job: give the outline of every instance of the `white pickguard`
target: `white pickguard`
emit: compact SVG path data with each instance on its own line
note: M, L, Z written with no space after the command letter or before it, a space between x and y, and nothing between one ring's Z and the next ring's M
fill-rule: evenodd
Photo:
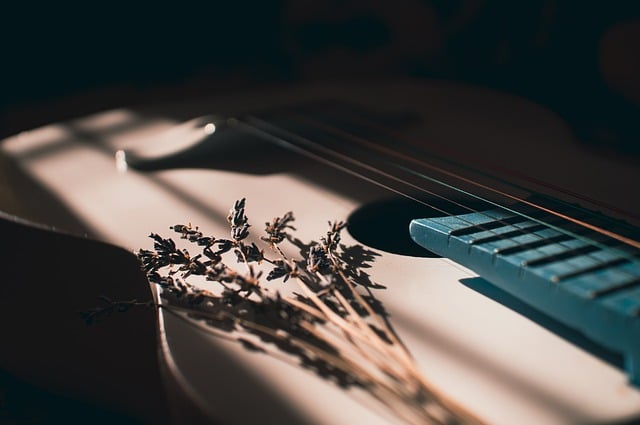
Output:
M0 148L13 166L3 170L16 192L0 198L2 210L64 230L77 231L131 250L152 246L147 236L151 231L169 235L169 225L191 222L207 233L224 236L229 232L225 217L234 200L247 197L247 214L257 232L263 222L293 209L300 239L315 239L324 233L327 220L343 219L364 203L389 196L385 191L345 174L341 181L348 190L336 191L323 184L323 178L338 171L318 167L317 180L301 179L294 170L263 175L208 169L181 169L140 173L115 160L117 151L122 150L153 158L205 138L204 128L187 120L207 114L231 114L256 107L336 94L356 102L375 104L380 94L424 115L428 137L438 143L461 142L474 135L472 155L486 154L502 161L511 152L528 152L520 170L536 172L531 164L542 160L538 152L556 147L562 158L572 157L572 149L577 151L564 124L553 115L523 101L491 92L441 83L416 85L410 82L364 86L324 86L271 90L247 96L148 108L144 110L120 109L65 123L54 124L5 139ZM375 293L390 313L390 320L415 357L425 376L446 394L491 424L554 424L605 423L640 416L640 391L627 385L626 374L578 348L522 316L461 284L458 280L475 276L469 271L445 259L418 258L382 253L370 271L373 280L388 287ZM161 316L162 346L170 369L187 392L213 417L227 424L267 423L362 424L395 423L393 419L363 404L337 387L300 368L207 335L166 314ZM23 175L36 182L71 211L78 226L69 230L68 220L31 207ZM599 179L594 188L609 203L622 196ZM638 177L633 167L618 166L615 172L623 178ZM607 158L589 163L598 170L607 170ZM583 182L571 176L567 184L574 190ZM546 172L567 173L560 167L548 166ZM345 243L358 242L345 234ZM241 371L250 378L235 379ZM96 295L107 290L97 287Z

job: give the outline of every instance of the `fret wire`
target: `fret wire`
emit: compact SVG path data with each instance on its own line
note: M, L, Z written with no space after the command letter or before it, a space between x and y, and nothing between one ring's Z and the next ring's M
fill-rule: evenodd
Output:
M303 138L308 144L312 144L330 154L336 156L340 156L349 162L356 163L363 168L366 168L380 174L413 188L440 198L464 208L475 213L481 214L489 218L493 221L500 221L480 211L475 210L443 196L397 178L397 177L366 164L362 163L335 151L331 151L327 147L311 141L307 138ZM469 193L462 192L468 196L471 196L494 205L502 209L505 209L517 215L534 221L580 240L590 245L596 246L600 249L605 249L612 250L613 248L605 246L586 238L540 220L531 216ZM382 187L393 192L406 197L426 206L434 209L448 216L453 214L415 198L402 191L383 184L376 180L362 175L342 166L337 166L341 169ZM326 163L335 167L338 165L317 155L313 155L314 159L319 159ZM290 134L289 135L300 139L301 137L279 127L279 130ZM265 125L273 127L273 125L256 118L251 117ZM633 257L628 257L626 252L614 250L633 261ZM286 143L289 148L291 143L279 138L280 143ZM471 225L476 225L463 219L459 219ZM309 153L298 148L296 150L302 153ZM430 179L426 176L419 174L418 177ZM507 240L511 240L515 243L518 243L511 238L503 238ZM459 190L459 189L449 185L452 190ZM510 225L515 228L520 229L518 225ZM444 183L436 180L436 183L447 185ZM625 273L633 277L637 277L637 275ZM406 169L409 173L415 170ZM486 229L488 231L495 234L493 231ZM561 243L559 245L564 247L565 245ZM263 135L268 134L262 131ZM391 164L398 167L398 164ZM593 258L592 254L588 256Z

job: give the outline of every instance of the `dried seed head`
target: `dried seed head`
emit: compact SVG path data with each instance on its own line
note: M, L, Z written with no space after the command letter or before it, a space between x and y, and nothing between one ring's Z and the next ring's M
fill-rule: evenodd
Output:
M286 239L287 235L287 229L296 230L290 223L295 220L293 214L290 210L281 217L276 217L270 222L265 222L265 231L268 235L261 237L261 239L273 245L278 244L282 242Z
M315 245L310 247L307 258L307 264L306 269L311 273L315 273L317 272L324 273L328 272L331 266L331 263L327 257L325 250L319 245Z
M248 230L250 226L248 223L248 219L245 214L245 198L240 199L242 200L237 200L234 205L230 210L227 219L231 226L231 238L235 241L239 241L245 239L249 234Z
M236 253L237 262L242 263L246 261L249 262L261 262L264 257L264 252L258 248L258 247L254 242L250 245L242 244L234 250L235 255Z
M346 226L346 222L342 221L335 221L333 222L329 222L330 229L327 232L325 237L321 238L321 242L324 249L327 253L333 253L337 248L341 239L340 233Z

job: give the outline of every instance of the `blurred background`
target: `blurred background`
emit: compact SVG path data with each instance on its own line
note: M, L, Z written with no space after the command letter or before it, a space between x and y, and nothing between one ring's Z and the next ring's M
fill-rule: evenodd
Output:
M520 95L553 109L566 119L585 143L639 154L640 56L640 1L589 2L549 0L506 1L472 0L316 0L312 1L264 0L252 3L212 1L199 5L182 2L147 4L92 3L68 4L53 2L41 5L26 2L4 5L0 123L1 136L53 122L109 108L195 97L205 97L235 90L247 90L261 85L322 79L437 78L475 83Z

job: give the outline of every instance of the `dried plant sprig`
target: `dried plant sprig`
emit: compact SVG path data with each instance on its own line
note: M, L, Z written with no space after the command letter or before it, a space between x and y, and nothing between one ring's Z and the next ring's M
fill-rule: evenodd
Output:
M186 313L188 320L200 321L216 331L234 335L237 342L248 349L276 354L285 353L298 359L300 365L344 387L359 387L408 423L423 424L481 423L477 418L439 393L423 378L408 351L392 329L381 306L371 292L371 288L382 287L373 283L363 271L377 254L358 245L350 247L342 245L340 234L347 224L339 221L329 223L329 229L319 242L304 243L292 236L294 216L289 212L266 223L265 234L260 239L277 255L271 259L254 242L248 242L250 224L245 213L245 198L235 202L227 218L230 225L230 240L204 235L196 226L178 224L170 227L183 239L199 247L201 252L194 256L184 249L179 249L174 241L154 233L150 235L154 242L154 250L139 250L138 256L149 281L159 286L164 302L158 307ZM219 291L206 290L189 281L194 275L219 284ZM300 258L288 258L280 246L289 242L299 249ZM228 253L233 253L241 270L237 270L226 263ZM275 286L280 278L283 282L294 281L297 289L292 291L288 285L279 289ZM271 268L262 282L263 272L256 268L266 264ZM113 305L116 310L129 305Z
M288 230L295 230L297 229L290 224L295 220L293 214L290 210L281 217L276 217L270 222L265 222L265 232L268 236L262 236L261 239L273 246L274 246L282 242L286 239Z
M103 302L103 305L98 307L94 307L84 311L79 312L82 319L88 324L93 324L111 316L115 313L124 313L135 307L152 307L155 305L153 300L145 301L139 301L135 299L124 301L121 300L115 301L106 296L103 295L98 298Z

